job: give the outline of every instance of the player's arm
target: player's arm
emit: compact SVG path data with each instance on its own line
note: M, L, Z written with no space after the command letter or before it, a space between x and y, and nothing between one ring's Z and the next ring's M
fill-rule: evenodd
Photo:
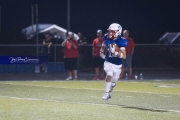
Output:
M124 47L121 47L119 51L118 52L117 57L124 59L126 59L126 51Z
M105 42L103 42L100 50L100 57L104 59L105 59L105 58L106 54L105 56L104 52L106 49Z
M127 44L127 40L123 39L124 40L121 40L119 45L120 47L119 51L118 52L117 54L116 52L117 57L124 59L126 59L126 49L125 48Z
M126 58L126 50L125 50L125 47L121 47L119 49L117 48L118 46L115 44L115 45L110 45L110 51L111 51L111 53L113 53L116 56L120 58L125 59ZM117 50L118 49L118 50Z

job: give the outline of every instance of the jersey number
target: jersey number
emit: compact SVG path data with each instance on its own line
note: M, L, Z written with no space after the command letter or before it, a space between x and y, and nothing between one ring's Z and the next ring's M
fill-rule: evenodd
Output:
M111 52L108 48L108 51L109 55L108 53L109 57L118 57L112 53Z

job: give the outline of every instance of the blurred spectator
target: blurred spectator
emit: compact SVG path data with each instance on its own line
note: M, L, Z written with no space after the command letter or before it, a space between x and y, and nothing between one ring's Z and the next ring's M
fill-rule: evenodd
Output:
M128 43L126 47L126 59L122 60L122 64L123 62L122 67L122 71L120 77L120 79L122 79L125 71L126 66L128 69L128 79L132 79L132 56L134 51L135 45L133 40L130 36L129 38L129 31L128 30L124 30L123 32L123 36L128 40Z
M53 43L56 44L62 44L62 43L64 40L62 36L60 35L54 34L53 36L54 40Z
M46 33L45 38L43 41L43 46L41 50L41 53L44 54L42 55L46 57L46 60L42 63L40 67L41 67L41 72L45 72L46 74L47 70L47 62L49 61L51 50L50 49L52 45L52 42L51 37L48 33L47 35Z
M79 49L78 47L79 51L78 64L78 68L81 72L83 70L84 66L84 61L83 63L86 53L87 53L86 49L87 45L86 47L87 43L87 40L86 39L81 32L78 32L79 41L78 39L79 47Z
M76 79L77 79L77 67L78 51L78 41L74 39L74 33L70 33L67 39L62 43L62 47L64 47L64 59L65 69L68 70L69 77L65 80L71 80L73 79L72 77L72 73L74 73L74 79Z
M92 44L93 48L92 47L93 61L93 65L95 69L95 75L94 80L98 80L99 70L100 69L102 69L102 73L101 79L103 80L104 78L104 70L101 68L103 68L104 61L105 60L100 57L100 52L101 46L104 40L103 39L102 34L102 30L97 30L97 38L95 39L94 40Z

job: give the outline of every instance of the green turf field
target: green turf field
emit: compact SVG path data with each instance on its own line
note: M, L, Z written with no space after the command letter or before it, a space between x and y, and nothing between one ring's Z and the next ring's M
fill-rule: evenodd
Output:
M124 81L118 82L114 92L111 100L107 101L103 101L101 98L104 93L104 81L16 81L0 82L0 120L180 120L180 80L167 80L165 81Z

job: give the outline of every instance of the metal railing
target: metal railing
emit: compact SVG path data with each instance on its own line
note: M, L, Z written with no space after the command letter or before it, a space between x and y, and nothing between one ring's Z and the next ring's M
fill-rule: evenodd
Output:
M178 44L169 45L155 44L136 44L135 50L133 56L132 62L133 66L133 69L150 70L175 70L180 69L180 45ZM40 55L42 55L42 50L44 46L42 45L38 45L38 47L34 44L1 44L0 47L0 56L36 56L36 48L38 48L39 54ZM62 62L64 61L63 54L63 46L62 48L60 44L53 44L51 48L50 60L48 61L54 63L55 67L57 62ZM89 44L86 46L81 46L79 47L84 47L85 49L84 53L85 55L83 62L84 69L88 71L88 70L92 69L92 58L93 60L92 51L92 46L93 45Z

